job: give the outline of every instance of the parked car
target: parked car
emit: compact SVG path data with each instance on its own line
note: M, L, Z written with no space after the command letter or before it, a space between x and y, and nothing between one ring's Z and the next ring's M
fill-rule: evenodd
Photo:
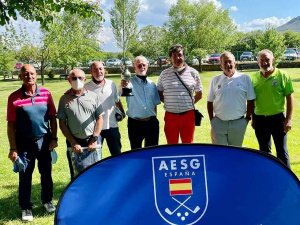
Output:
M125 65L128 66L133 66L132 60L128 58L123 58L125 59L121 59L122 64L124 64L124 60L125 61Z
M114 58L112 59L108 59L105 64L107 67L118 67L122 65L122 61L120 59Z
M199 60L195 57L191 57L193 58L188 58L186 62L190 65L195 66L199 65Z
M162 65L166 65L169 64L168 58L164 56L159 56L157 60L157 64L158 66Z
M253 61L254 60L254 56L252 52L243 52L240 57L240 61Z
M210 55L207 55L201 59L201 63L203 64L204 63L208 63L208 62Z
M284 59L287 60L294 60L298 58L297 52L295 50L291 49L287 49L286 51L285 49L284 55Z
M220 64L220 58L221 54L217 53L214 53L213 55L212 53L208 59L208 63L213 64Z
M23 63L21 62L17 62L15 65L15 69L21 69L23 65Z
M300 50L297 48L286 48L286 50L292 50L296 51L297 55L297 58L300 58Z

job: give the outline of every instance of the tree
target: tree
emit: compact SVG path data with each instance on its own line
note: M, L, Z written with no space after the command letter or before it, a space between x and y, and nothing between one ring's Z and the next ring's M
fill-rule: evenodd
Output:
M268 49L272 51L275 59L275 65L282 59L284 50L285 49L284 40L284 36L273 27L267 27L267 28L261 35L260 34L256 40L257 48L256 47L256 52L258 52L264 49Z
M129 45L136 37L137 33L137 21L136 17L139 10L139 1L137 0L114 0L115 5L110 12L111 18L111 24L114 36L116 40L117 44L122 50L123 54L123 58L125 58Z
M9 50L2 45L0 45L0 73L4 76L9 74L13 71L15 62L16 62L14 57L14 53L10 50Z
M150 58L155 59L159 56L165 54L164 47L164 42L165 32L163 28L151 25L144 27L138 32L137 39L133 42L129 48L130 51L134 56L143 55Z
M68 68L72 68L78 66L83 62L87 62L88 60L92 59L99 50L100 46L100 42L97 38L101 28L102 28L102 21L100 21L96 18L83 18L77 15L73 15L66 13L64 13L58 17L54 20L53 24L50 24L48 30L44 30L45 33L43 41L43 46L48 48L51 53L51 62L57 66L62 66L65 70L66 74Z
M258 53L253 51L258 48L257 47L256 40L262 33L262 31L260 30L255 30L257 31L252 31L247 33L243 33L239 32L236 34L236 39L235 43L230 49L231 52L235 55L236 59L239 59L240 54L245 51L249 51L254 52L254 54Z
M11 18L17 20L17 14L19 14L24 18L28 20L35 20L40 22L43 27L47 27L47 24L51 23L58 13L62 11L68 12L72 14L76 14L84 17L96 16L102 21L102 12L99 6L99 1L72 0L45 0L41 1L25 0L0 0L0 25L3 25L11 20Z
M171 7L169 14L169 19L165 25L167 31L170 44L180 43L185 47L187 54L194 49L202 49L208 52L218 52L230 47L234 42L234 33L236 32L236 28L229 16L228 10L224 10L215 6L210 0L200 0L191 2L187 0L178 0L177 4ZM204 52L203 50L198 52Z
M288 30L290 31L287 31L283 33L286 47L289 48L300 48L300 34L298 32L292 31Z

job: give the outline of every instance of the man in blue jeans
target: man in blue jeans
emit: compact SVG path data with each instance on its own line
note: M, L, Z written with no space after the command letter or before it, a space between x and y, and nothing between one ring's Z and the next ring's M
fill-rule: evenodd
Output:
M32 65L26 64L21 68L19 77L23 82L22 87L10 95L8 99L7 110L7 131L10 147L10 151L8 156L14 163L19 157L28 162L28 166L19 172L19 204L21 208L23 221L33 221L31 197L32 176L35 166L35 160L38 159L38 167L41 177L41 199L47 212L55 212L55 207L52 202L53 192L53 183L51 173L52 169L51 160L51 150L57 146L57 132L56 111L50 91L36 85L37 77L36 71Z
M85 73L80 69L75 69L70 72L68 79L71 86L60 99L58 108L57 117L59 120L59 125L62 132L67 140L67 146L70 151L67 152L68 156L73 158L72 162L75 167L74 168L69 160L70 171L72 178L84 169L101 159L101 149L98 148L99 136L102 128L103 118L102 119L103 111L99 97L95 93L85 89L84 87L84 83L86 79ZM81 161L84 157L87 160Z

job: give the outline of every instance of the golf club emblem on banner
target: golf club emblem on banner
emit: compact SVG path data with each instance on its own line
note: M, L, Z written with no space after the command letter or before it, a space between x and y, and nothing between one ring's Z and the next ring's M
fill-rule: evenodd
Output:
M187 224L193 224L200 220L205 213L208 203L208 194L205 161L205 155L184 155L182 156L174 156L152 157L153 181L155 205L159 214L164 220L170 224L176 224L180 225Z

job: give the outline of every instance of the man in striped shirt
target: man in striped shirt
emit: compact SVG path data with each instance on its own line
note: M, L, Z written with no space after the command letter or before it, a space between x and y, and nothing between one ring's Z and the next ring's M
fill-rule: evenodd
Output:
M23 82L22 87L11 94L8 99L7 110L7 131L10 147L10 151L8 156L13 163L20 157L27 166L19 171L19 204L22 211L22 221L33 221L32 210L32 204L30 200L31 196L32 176L35 166L35 160L38 159L38 168L41 175L41 200L44 205L47 212L55 212L55 207L52 202L53 192L53 183L51 173L52 169L51 160L51 150L57 146L57 132L56 111L54 103L50 92L42 87L38 87L36 83L37 79L36 71L32 65L26 64L21 68L19 77Z
M164 129L168 145L169 144L175 144L179 143L179 136L182 143L192 143L195 129L195 123L194 106L202 97L202 86L198 71L188 66L185 62L185 54L183 46L179 44L176 44L169 49L169 55L173 66L164 70L160 75L157 85L161 101L164 102L165 114L165 125ZM176 72L182 81L176 76ZM183 82L188 89L188 91L182 83Z

